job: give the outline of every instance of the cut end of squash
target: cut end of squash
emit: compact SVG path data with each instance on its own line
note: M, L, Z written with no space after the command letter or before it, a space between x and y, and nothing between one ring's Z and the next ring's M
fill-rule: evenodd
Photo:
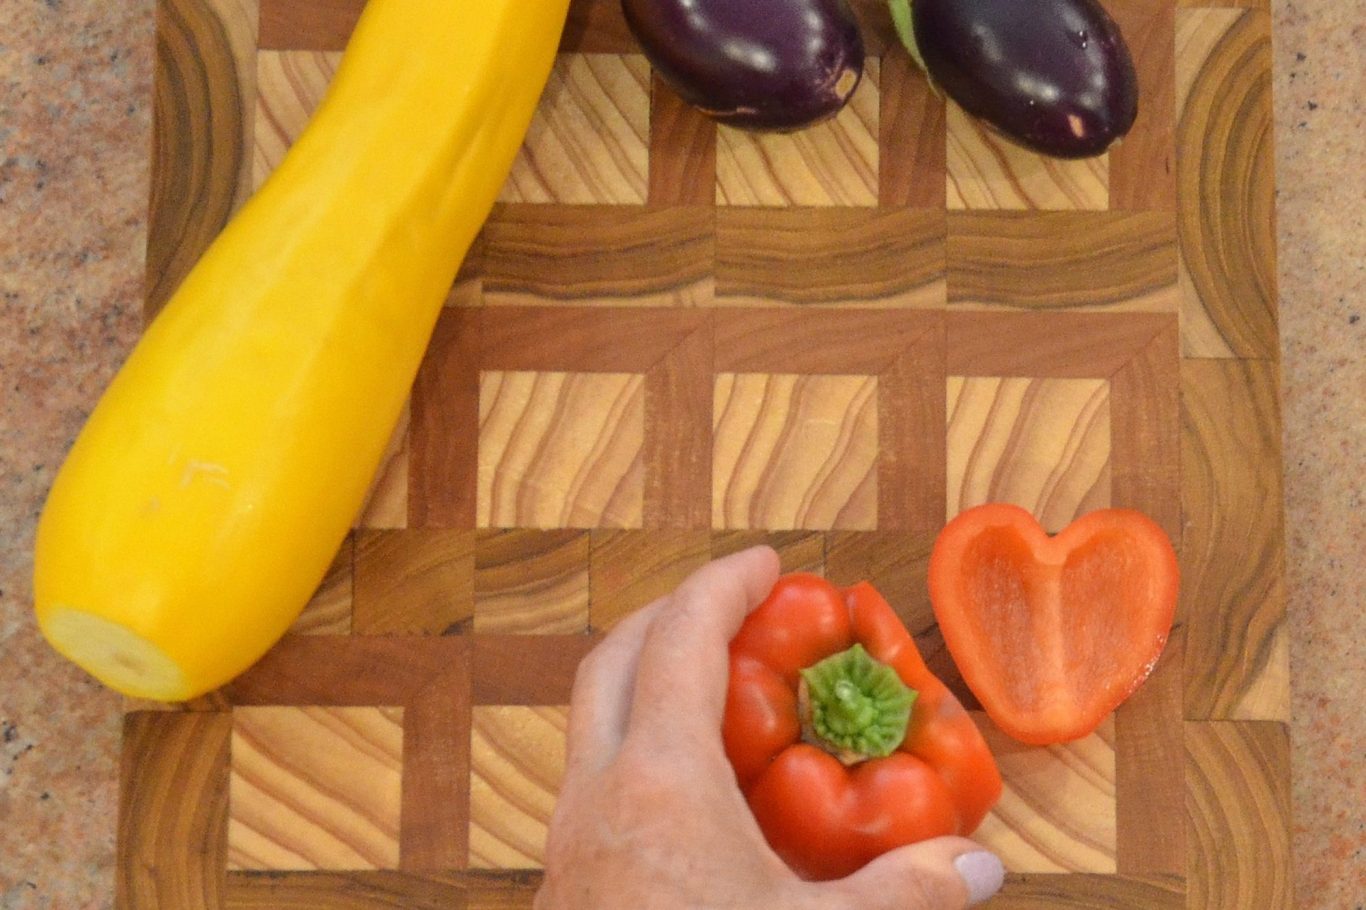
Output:
M109 687L131 697L165 701L184 699L188 686L184 671L162 649L123 626L91 613L63 607L53 607L42 621L42 630L55 649Z

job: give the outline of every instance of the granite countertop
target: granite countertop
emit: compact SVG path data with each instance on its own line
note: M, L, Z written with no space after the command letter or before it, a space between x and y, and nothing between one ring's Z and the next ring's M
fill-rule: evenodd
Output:
M56 468L96 397L134 342L140 328L151 127L154 0L14 0L5 4L0 42L0 286L0 579L0 908L112 908L121 701L56 656L39 638L31 618L31 541L37 515ZM1366 97L1366 9L1360 0L1271 0L1274 18L1276 159L1283 372L1287 562L1293 684L1293 796L1298 908L1358 908L1366 898L1366 805L1360 779L1366 736L1360 693L1366 685L1366 573L1360 553L1366 530L1361 478L1366 460L1366 299L1364 295L1366 150L1362 97Z

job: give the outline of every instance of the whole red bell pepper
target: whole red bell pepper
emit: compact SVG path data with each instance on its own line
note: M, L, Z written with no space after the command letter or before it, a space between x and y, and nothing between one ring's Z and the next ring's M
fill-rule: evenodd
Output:
M890 849L936 836L971 833L1001 795L1001 775L975 723L950 691L928 670L907 630L882 596L867 582L843 590L815 575L793 574L782 577L764 602L747 619L730 645L730 680L723 725L724 747L754 816L774 851L801 877L816 880L844 877Z

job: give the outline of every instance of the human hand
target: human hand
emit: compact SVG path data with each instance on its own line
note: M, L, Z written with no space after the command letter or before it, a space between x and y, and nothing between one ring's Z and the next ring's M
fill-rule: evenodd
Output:
M816 883L801 881L769 848L740 791L724 751L720 732L728 679L728 646L747 614L765 598L779 575L777 554L761 546L711 563L691 575L676 591L627 617L581 662L571 698L566 771L548 835L545 880L535 899L536 910L693 910L697 908L740 910L956 910L986 899L1000 887L1003 871L998 860L968 839L944 837L900 848L883 855L844 880Z

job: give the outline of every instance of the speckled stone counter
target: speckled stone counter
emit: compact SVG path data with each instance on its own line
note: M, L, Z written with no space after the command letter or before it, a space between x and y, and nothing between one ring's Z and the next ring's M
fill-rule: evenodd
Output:
M0 909L113 907L120 701L54 655L39 638L31 618L31 540L38 512L57 465L93 402L134 341L140 325L150 147L154 0L2 0L0 16L0 388ZM1292 637L1296 906L1310 910L1360 907L1366 899L1366 801L1359 772L1366 755L1366 718L1359 707L1366 680L1366 573L1360 557L1366 528L1361 479L1366 461L1366 326L1363 322L1366 230L1360 200L1366 189L1366 142L1361 99L1366 96L1366 4L1359 0L1274 0L1276 126L1289 603Z

